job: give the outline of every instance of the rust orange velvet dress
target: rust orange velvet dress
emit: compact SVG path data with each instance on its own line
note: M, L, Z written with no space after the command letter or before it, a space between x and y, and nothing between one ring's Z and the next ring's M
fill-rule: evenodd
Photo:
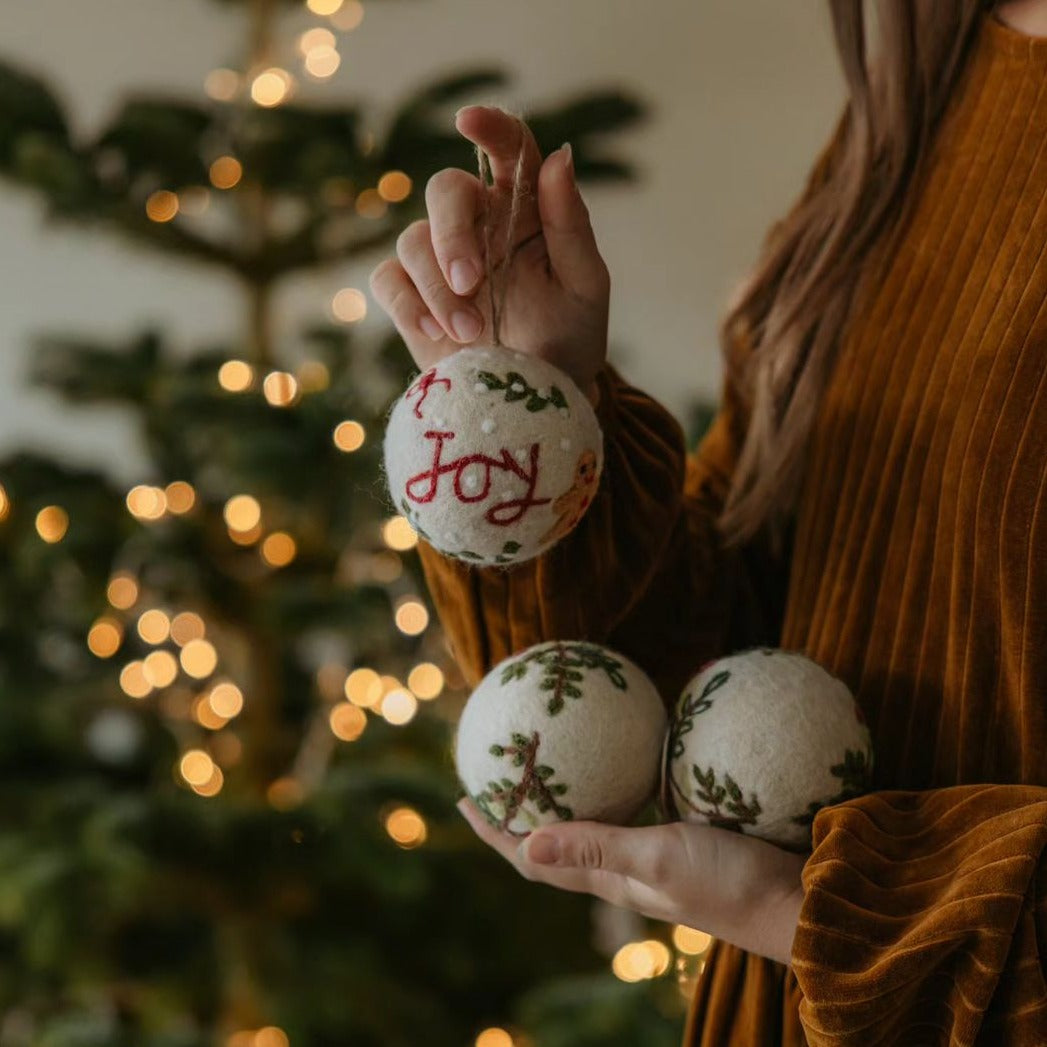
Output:
M876 792L822 811L815 821L799 926L789 967L716 943L690 1008L685 1044L706 1046L1047 1045L1047 258L1047 38L1029 38L986 15L919 179L910 218L893 244L869 253L812 439L801 497L785 554L776 559L757 542L738 550L721 549L713 522L727 490L745 424L743 407L728 386L720 414L696 451L688 456L680 429L666 411L608 367L599 378L607 464L597 499L577 530L542 558L507 571L466 567L422 546L428 584L466 677L473 683L498 659L540 640L583 637L610 644L648 669L669 703L701 662L749 643L768 642L806 653L849 683L871 724L878 758Z

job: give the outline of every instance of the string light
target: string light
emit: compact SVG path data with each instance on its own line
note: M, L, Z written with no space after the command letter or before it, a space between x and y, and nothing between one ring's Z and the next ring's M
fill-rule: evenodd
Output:
M311 49L305 57L304 64L306 71L312 76L318 79L327 79L335 73L341 64L341 57L334 46L319 46Z
M10 500L6 490L1 484L0 486L0 521L5 520L8 516L10 512Z
M304 791L300 782L293 777L285 776L275 780L267 787L266 796L271 806L278 810L289 810L299 805L304 798Z
M167 510L176 515L182 515L189 512L193 508L196 498L196 493L192 485L185 481L173 481L167 485L164 491L166 506Z
M360 192L355 201L355 208L359 216L370 219L377 219L383 217L388 209L387 203L375 188L367 188Z
M35 520L35 528L40 538L48 544L55 544L61 541L66 535L69 524L69 517L65 509L56 505L50 505L40 510L37 514Z
M418 541L418 534L405 517L398 515L390 518L382 526L382 537L385 544L390 548L397 551L406 551L416 546Z
M130 490L126 497L126 504L131 515L140 520L153 521L160 519L166 511L166 496L164 490L158 487L146 485L137 485Z
M397 688L386 694L381 703L380 712L383 718L392 725L401 726L410 722L414 717L418 708L417 700L411 692L402 688Z
M377 184L377 190L382 199L391 203L401 202L410 194L412 187L412 180L403 171L393 170L382 175Z
M113 656L119 648L123 637L123 628L117 620L107 617L103 617L96 620L89 630L87 637L87 644L89 651L97 657L105 659Z
M216 766L210 755L202 749L192 749L183 754L178 765L179 772L186 783L192 786L200 786L206 784L211 778Z
M228 720L235 718L243 710L244 700L242 691L234 684L228 681L222 681L214 686L210 691L207 700L210 707L216 715Z
M272 67L262 72L255 77L251 85L251 98L257 104L266 108L273 108L284 102L290 92L293 81L287 71L277 67Z
M175 644L181 647L193 640L202 638L205 634L205 624L202 618L196 612L180 612L170 622L170 635Z
M415 809L404 806L394 810L385 818L385 830L397 845L404 849L411 849L419 846L426 841L428 833L427 826L422 816Z
M298 41L298 49L304 56L310 51L319 47L335 47L336 37L330 30L322 27L314 27L302 33Z
M170 620L164 612L158 609L151 609L146 611L138 618L137 631L142 640L151 645L157 645L166 641L170 633Z
M217 666L217 651L211 643L203 639L193 639L183 646L179 658L183 670L190 676L196 679L203 679L209 676Z
M345 323L353 323L361 320L367 315L367 300L363 292L355 288L348 287L340 290L333 296L331 307L332 315L338 320Z
M342 452L351 453L359 449L364 443L366 435L365 429L359 422L352 420L346 420L339 423L335 428L332 435L335 446Z
M362 667L352 671L345 680L344 691L346 698L355 705L365 708L371 708L377 705L382 699L384 692L381 678L377 672L370 668Z
M364 16L364 8L361 0L345 0L344 4L331 16L331 21L339 30L350 31L360 26Z
M148 197L145 207L147 217L152 221L158 223L166 223L174 219L178 213L179 209L178 195L168 190L157 190Z
M207 695L199 695L193 705L193 717L201 726L214 731L220 730L227 723L227 719L216 713L210 704Z
M236 186L242 180L243 170L241 162L231 155L224 155L214 159L209 168L209 180L214 187L221 190L227 190Z
M477 1037L475 1043L475 1047L514 1047L514 1042L512 1037L505 1029L498 1027L491 1027L482 1031Z
M648 940L624 944L616 953L612 962L612 970L616 977L625 982L636 982L655 978L665 973L670 965L671 955L664 943L656 940Z
M406 635L413 636L421 634L427 627L429 623L429 615L427 610L421 602L413 598L407 598L397 606L394 617L397 628Z
M211 797L217 795L222 789L224 782L224 775L220 768L214 764L211 775L207 781L201 784L191 784L192 790L198 795L205 797Z
M107 600L115 609L126 610L133 606L138 597L138 584L133 575L125 572L120 572L111 577L107 587Z
M330 384L330 371L323 362L315 360L306 360L298 367L296 375L300 392L319 392L327 389Z
M232 531L241 532L249 532L261 523L261 506L257 499L250 495L242 494L231 497L226 503L223 512L224 519L228 528Z
M687 955L698 955L705 952L711 944L711 936L705 932L682 925L677 925L672 932L672 941L678 951Z
M143 661L135 660L123 666L119 679L119 684L122 690L130 697L138 699L145 698L152 690L152 685L145 677Z
M172 654L166 650L156 650L146 656L142 664L142 670L145 678L153 688L165 688L175 681L178 671L178 663Z
M296 556L297 548L294 539L287 533L278 531L270 534L263 542L260 551L262 559L270 566L279 568L290 564Z
M263 392L266 400L271 406L280 407L290 406L296 399L298 391L297 381L292 374L282 371L271 371L265 378L263 382Z
M218 380L221 387L225 390L231 392L242 392L250 387L254 378L253 368L247 363L241 360L233 359L222 364L218 371Z
M439 696L445 683L443 674L439 667L432 663L425 663L417 664L409 673L407 683L410 690L419 700L432 700Z
M331 709L329 715L329 723L332 733L338 738L344 741L351 742L357 740L363 733L367 725L367 718L365 713L357 706L348 702L340 702Z
M235 97L240 88L241 78L239 74L233 70L226 68L220 68L210 72L204 80L204 89L208 96L219 101L230 101Z
M314 14L322 16L327 16L335 14L343 4L343 0L306 0L306 5L310 11Z

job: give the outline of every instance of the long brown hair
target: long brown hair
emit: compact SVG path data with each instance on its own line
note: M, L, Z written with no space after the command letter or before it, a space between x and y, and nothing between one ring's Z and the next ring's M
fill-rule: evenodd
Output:
M908 212L906 194L963 67L982 13L994 6L990 0L829 0L833 30L849 98L829 143L811 172L806 188L787 216L771 228L756 266L730 303L720 330L728 386L744 406L748 421L731 485L718 525L727 545L739 544L763 530L777 546L800 491L806 447L831 369L863 259L876 238L900 227ZM879 44L870 55L867 25L875 22Z

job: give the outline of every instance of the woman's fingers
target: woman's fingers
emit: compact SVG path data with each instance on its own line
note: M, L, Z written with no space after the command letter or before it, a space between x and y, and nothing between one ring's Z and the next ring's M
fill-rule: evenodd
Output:
M482 212L482 187L477 177L457 168L445 168L433 175L426 185L425 195L433 248L446 282L457 295L468 295L475 290L482 277L482 250L478 232L477 220Z
M392 320L420 369L424 370L454 350L455 345L429 310L407 272L397 258L386 258L370 273L369 284L374 298Z
M484 325L483 316L470 299L460 297L451 290L440 267L433 247L430 223L426 220L419 220L407 227L397 239L397 253L401 264L413 283L426 307L447 334L460 344L473 342L481 335Z
M598 250L588 211L576 184L570 145L566 144L548 156L540 169L537 195L541 222L551 267L564 288L588 300L606 299L609 292L609 277L607 268Z
M473 105L464 107L457 112L455 119L456 127L464 137L484 149L488 156L494 185L500 189L511 190L521 149L523 153L522 179L527 186L534 187L542 161L539 148L529 127L522 121L498 108Z

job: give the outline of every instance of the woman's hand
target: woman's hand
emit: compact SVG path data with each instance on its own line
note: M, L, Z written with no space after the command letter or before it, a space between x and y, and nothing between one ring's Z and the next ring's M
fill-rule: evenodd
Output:
M370 287L377 302L390 316L421 370L460 347L491 341L491 322L483 259L483 193L489 192L493 225L491 238L492 264L500 263L505 242L506 221L517 159L523 148L523 194L513 237L517 248L512 262L499 332L502 342L513 349L545 358L567 372L591 399L595 396L595 377L606 358L609 276L596 244L588 213L575 182L569 144L542 159L531 131L523 122L497 108L466 106L456 116L457 130L488 153L494 185L486 188L477 176L456 168L445 168L430 178L425 191L428 219L413 222L397 239L397 257L384 260L371 272Z
M803 895L800 874L806 859L755 838L717 828L679 822L641 828L622 828L594 822L568 822L542 827L523 840L495 829L469 799L461 800L458 808L479 836L508 860L525 878L571 891L588 893L656 919L697 928L754 953L788 964Z

